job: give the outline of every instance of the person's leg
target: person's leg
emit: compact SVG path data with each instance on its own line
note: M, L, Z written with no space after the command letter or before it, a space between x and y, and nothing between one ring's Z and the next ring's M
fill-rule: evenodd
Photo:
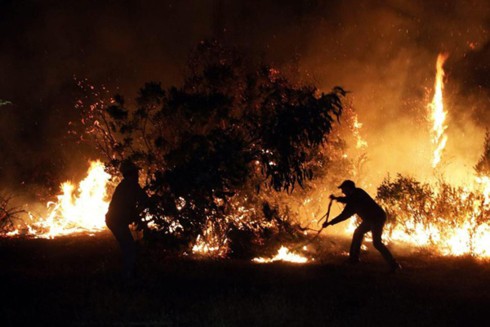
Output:
M135 243L128 226L126 225L119 225L117 226L111 226L110 229L114 235L120 247L122 255L123 265L123 273L125 278L130 278L133 274L135 265L136 257L136 247Z
M354 232L351 244L349 255L349 261L354 263L359 261L360 254L360 250L361 246L365 233L369 231L370 230L370 226L366 222L362 222L356 229Z
M383 244L382 239L382 235L384 224L385 223L381 223L377 224L373 224L372 228L372 232L373 246L380 252L384 259L389 265L390 269L394 270L398 269L399 265L387 247Z

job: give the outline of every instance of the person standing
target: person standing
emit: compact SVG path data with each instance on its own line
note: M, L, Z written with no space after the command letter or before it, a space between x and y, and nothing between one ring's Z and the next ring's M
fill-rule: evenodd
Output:
M120 171L123 176L122 180L117 186L113 194L106 217L106 224L114 236L121 250L123 265L123 279L130 279L134 273L136 258L136 245L130 230L129 225L137 220L148 201L148 196L140 186L138 182L139 169L132 161L126 160L120 164Z

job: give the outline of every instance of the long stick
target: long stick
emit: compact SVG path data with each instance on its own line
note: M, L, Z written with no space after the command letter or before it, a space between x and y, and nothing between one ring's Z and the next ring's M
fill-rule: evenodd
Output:
M330 198L330 202L329 203L327 212L325 216L323 217L326 217L326 222L328 222L330 214L332 203L333 205L333 198ZM323 227L319 230L321 231L323 228Z
M325 227L321 227L317 232L314 237L313 237L310 239L305 243L300 246L296 247L297 248L306 246L316 240L324 228ZM330 213L332 204L333 202L333 198L330 198L330 202L329 203L327 213L318 221L321 222L326 216L326 222L330 221L329 220Z

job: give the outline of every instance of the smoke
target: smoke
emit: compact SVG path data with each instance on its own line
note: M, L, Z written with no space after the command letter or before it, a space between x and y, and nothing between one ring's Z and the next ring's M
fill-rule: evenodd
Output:
M183 1L59 1L3 1L0 6L0 28L4 32L0 42L0 98L10 100L14 105L3 106L0 112L0 153L3 159L0 176L11 183L58 183L85 164L89 149L67 134L68 122L79 119L74 103L79 95L72 76L87 78L97 85L102 85L131 99L145 81L161 81L165 87L182 81L186 55L201 39L217 36L279 66L296 67L298 77L327 91L337 84L350 90L352 101L363 127L361 134L369 143L366 167L369 183L375 185L388 174L416 172L428 176L433 173L430 168L431 149L426 105L430 100L438 52L447 52L450 56L445 66L448 77L446 87L449 135L446 167L462 166L471 169L482 150L484 129L490 125L490 119L486 113L490 105L489 43L490 5L486 0L457 2L451 1L396 0L386 1L351 0L339 1L278 1L187 0Z
M486 113L489 107L490 85L488 78L490 6L488 2L478 1L459 3L440 1L397 1L383 2L361 1L341 1L336 9L336 20L324 22L313 27L308 44L309 50L301 67L326 89L337 83L352 91L353 104L363 125L364 136L369 145L367 151L366 178L371 186L377 186L383 177L399 173L412 175L424 179L432 178L436 174L457 182L464 180L463 176L473 172L473 166L482 152L484 129L490 125ZM429 131L431 124L427 119L427 106L432 96L437 54L447 52L450 56L445 66L447 76L445 93L446 109L448 113L447 123L448 145L443 157L442 167L437 171L432 170L430 164L432 152Z

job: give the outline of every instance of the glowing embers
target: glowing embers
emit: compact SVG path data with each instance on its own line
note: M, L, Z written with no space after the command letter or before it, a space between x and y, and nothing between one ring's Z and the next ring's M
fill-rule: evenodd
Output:
M357 114L354 114L353 120L353 133L356 140L356 149L363 149L367 148L368 144L366 140L362 138L361 134L360 133L360 129L362 128L363 124L358 121L358 117Z
M226 246L222 245L219 241L216 236L211 235L206 232L203 234L206 236L198 235L192 249L192 253L206 256L210 256L225 257L227 250Z
M309 261L309 259L299 254L292 252L287 248L285 246L281 246L281 247L278 251L278 252L274 257L270 258L261 258L263 257L255 258L253 260L254 262L263 263L269 263L277 261L280 261L296 263L305 263Z
M228 251L228 239L221 234L223 233L218 233L214 230L219 227L214 224L209 218L206 224L206 228L202 234L198 235L196 239L192 249L192 253L195 254L205 256L225 257Z
M109 201L107 198L107 185L111 177L104 169L104 165L99 161L93 161L90 165L86 178L81 181L77 187L70 182L66 182L61 185L61 194L57 196L57 201L47 203L48 211L45 217L36 217L33 213L28 213L33 222L27 228L27 234L32 234L37 237L48 238L80 232L96 232L105 229L105 215L108 209Z

